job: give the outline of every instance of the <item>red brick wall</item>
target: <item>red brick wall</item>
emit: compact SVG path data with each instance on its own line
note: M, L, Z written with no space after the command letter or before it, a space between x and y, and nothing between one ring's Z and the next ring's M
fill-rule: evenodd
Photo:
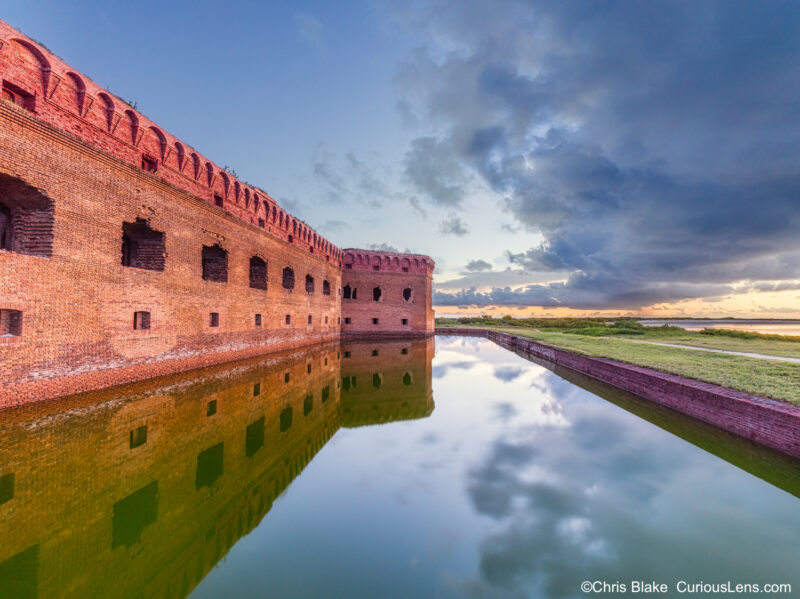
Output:
M60 132L18 107L0 103L0 203L17 192L20 180L53 202L55 217L50 258L8 251L0 251L0 308L23 311L22 336L0 336L0 403L61 394L291 346L338 337L339 294L322 295L322 281L329 280L332 289L340 289L340 267L243 221L237 217ZM153 229L164 233L166 253L163 272L122 266L123 223L144 219ZM211 282L202 278L202 247L219 244L228 254L227 283ZM250 257L258 256L267 261L268 290L250 288ZM135 311L151 312L150 330L132 330ZM285 266L293 267L297 284L291 292L281 287L281 272ZM308 272L318 281L314 294L308 294L303 284ZM209 327L211 312L220 313L219 327ZM262 314L262 327L255 327L255 314ZM291 314L291 325L285 325L285 315Z
M281 209L266 192L240 182L28 38L0 20L0 81L4 98L0 103L0 201L11 214L0 223L18 233L0 254L0 405L28 402L335 338L340 335L342 250ZM386 287L386 302L370 308L380 310L381 327L362 327L364 333L431 334L434 330L429 288L433 264L427 256L382 255L387 261L386 272L376 273ZM123 266L123 224L127 237L141 233L139 263L154 270ZM250 261L255 256L267 262L267 290L251 288ZM226 253L227 273L218 272L220 264L203 267L202 247L218 246ZM135 312L150 312L149 329L134 330ZM287 291L280 282L286 266L294 270L295 288ZM414 286L414 301L400 300L404 285ZM398 265L403 258L415 267L405 274ZM306 292L306 275L315 279L314 293ZM212 326L212 313L218 314L219 326ZM23 312L20 336L17 313ZM327 280L331 294L323 293Z
M0 76L5 87L11 91L20 90L32 97L29 106L37 117L127 163L142 169L143 156L157 161L156 177L214 205L216 196L222 199L223 209L244 221L257 226L262 220L266 230L283 239L291 238L295 245L335 263L341 262L342 253L340 249L278 206L266 192L240 181L204 157L196 150L171 135L127 104L68 65L47 50L0 20Z
M365 250L347 249L344 253L342 276L342 287L349 286L358 293L356 299L346 299L346 294L342 296L342 334L346 336L359 336L430 335L434 329L434 312L432 308L432 278L434 263L428 256L398 254ZM376 288L380 288L380 298L376 302L372 291ZM410 298L406 300L403 293L406 288L411 290Z

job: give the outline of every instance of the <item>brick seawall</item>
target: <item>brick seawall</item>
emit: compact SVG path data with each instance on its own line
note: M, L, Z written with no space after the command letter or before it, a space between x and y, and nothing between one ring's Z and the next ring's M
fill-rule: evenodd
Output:
M436 328L436 335L469 336L486 338L511 350L523 351L532 356L578 372L758 443L794 457L800 457L800 408L771 399L755 396L723 387L608 359L585 356L546 345L524 337L485 329L453 328Z

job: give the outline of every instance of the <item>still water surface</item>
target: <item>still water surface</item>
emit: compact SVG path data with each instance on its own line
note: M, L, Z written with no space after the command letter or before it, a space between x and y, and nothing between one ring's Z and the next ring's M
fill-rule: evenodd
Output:
M727 319L715 320L674 319L676 320L640 320L644 326L662 326L666 324L683 328L690 331L699 331L705 328L737 330L769 334L788 335L795 336L800 335L800 321L796 320L733 320Z
M0 597L97 598L430 597L584 597L579 586L583 580L630 581L785 582L800 590L795 551L800 543L800 472L797 462L568 372L557 373L482 339L444 337L434 341L346 343L182 375L0 413L0 539Z

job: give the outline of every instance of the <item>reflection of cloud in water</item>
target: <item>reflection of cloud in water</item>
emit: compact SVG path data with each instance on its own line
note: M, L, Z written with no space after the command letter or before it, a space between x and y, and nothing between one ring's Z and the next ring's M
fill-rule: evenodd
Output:
M508 382L514 381L516 379L527 370L521 367L507 366L501 366L494 369L494 377L501 381Z
M468 473L466 489L474 510L496 522L479 545L479 570L475 578L464 583L459 590L467 597L580 597L579 585L582 580L609 580L654 579L672 583L680 579L727 580L753 567L750 553L743 550L761 524L752 520L759 517L773 537L784 541L764 550L774 554L749 578L794 580L785 574L791 571L793 534L783 535L775 515L759 513L757 509L737 517L719 507L731 505L726 500L742 473L687 444L676 444L672 436L550 373L542 380L547 391L536 409L561 412L572 427L539 426L532 432L528 404L515 404L517 415L506 407L507 402L498 403L494 410L508 416L501 439L494 442L484 461ZM706 477L710 471L719 473L712 487ZM699 501L697 495L701 489L705 496Z
M473 367L476 363L472 361L462 361L460 362L447 363L435 365L432 369L432 374L433 378L442 378L452 369L463 370L467 370Z

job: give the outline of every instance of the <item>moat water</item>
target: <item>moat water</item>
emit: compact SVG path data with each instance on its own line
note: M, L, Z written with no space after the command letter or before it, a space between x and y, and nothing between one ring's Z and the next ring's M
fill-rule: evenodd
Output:
M800 589L795 549L800 545L800 467L798 462L570 372L554 372L483 339L443 337L435 341L344 343L239 363L0 412L0 597L5 598L362 598L517 598L584 597L583 580L632 585L632 580L668 583L672 597L677 583L782 583Z

